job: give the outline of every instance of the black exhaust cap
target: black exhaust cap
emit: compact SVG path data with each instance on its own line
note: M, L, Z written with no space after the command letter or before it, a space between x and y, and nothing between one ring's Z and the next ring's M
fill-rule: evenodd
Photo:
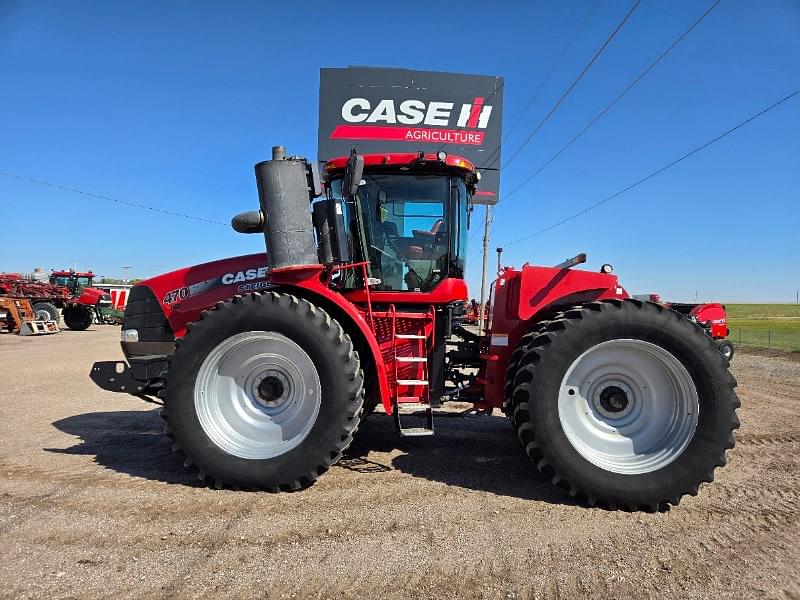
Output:
M259 210L240 213L231 219L231 226L236 232L245 234L260 233L264 231L264 214Z

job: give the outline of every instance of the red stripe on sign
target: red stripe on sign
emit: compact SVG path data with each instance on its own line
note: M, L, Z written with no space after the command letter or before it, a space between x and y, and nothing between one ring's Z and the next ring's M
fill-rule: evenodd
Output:
M478 121L484 101L484 98L480 97L475 97L473 103L469 119L466 127L473 128L473 129L477 127Z
M388 126L354 125L337 125L330 135L330 139L372 140L418 142L470 145L482 145L484 140L484 132L454 130L450 129L434 129Z
M494 196L495 194L494 192L488 191L477 191L472 195L481 196Z

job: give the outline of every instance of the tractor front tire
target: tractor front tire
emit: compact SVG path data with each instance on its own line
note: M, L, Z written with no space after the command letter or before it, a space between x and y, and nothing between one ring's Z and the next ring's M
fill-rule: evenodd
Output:
M612 300L579 305L547 324L529 344L519 362L512 401L513 423L526 453L543 474L578 500L615 509L656 511L678 504L684 494L697 495L700 483L713 481L715 468L726 464L725 451L735 445L734 431L739 425L735 412L740 403L734 391L735 382L714 342L698 327L675 312L653 303L632 300Z
M93 314L91 310L88 306L80 304L73 304L65 307L62 314L64 322L69 329L79 331L86 330L92 324Z
M340 459L358 426L364 400L363 372L352 342L339 323L320 308L290 294L273 292L232 298L203 313L199 321L191 324L170 358L164 394L167 432L174 440L173 450L185 456L184 466L197 468L201 480L210 480L216 487L291 492L308 486Z
M40 301L42 302L37 302L32 306L37 320L48 321L53 321L57 323L60 321L60 311L52 302Z

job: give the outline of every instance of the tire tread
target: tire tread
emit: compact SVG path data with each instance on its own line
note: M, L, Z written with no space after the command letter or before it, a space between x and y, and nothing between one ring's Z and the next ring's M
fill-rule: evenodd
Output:
M165 434L172 442L172 452L182 460L185 468L194 468L200 481L217 489L235 486L222 475L213 476L204 472L182 446L169 424L169 386L170 374L176 355L192 336L214 327L216 318L237 305L273 303L312 321L314 326L323 331L325 336L337 346L336 354L342 361L341 367L348 381L347 396L350 400L346 415L345 424L334 447L324 454L315 466L304 473L276 486L266 485L255 485L250 488L254 491L296 491L310 486L323 474L340 459L351 442L360 422L360 416L364 401L364 379L358 355L343 327L324 310L308 301L287 293L269 292L263 293L255 292L245 296L237 295L228 300L219 302L212 308L201 312L198 320L188 325L186 337L176 339L175 351L168 356L169 366L165 379L164 388L158 394L165 402L165 408L160 413L165 422Z

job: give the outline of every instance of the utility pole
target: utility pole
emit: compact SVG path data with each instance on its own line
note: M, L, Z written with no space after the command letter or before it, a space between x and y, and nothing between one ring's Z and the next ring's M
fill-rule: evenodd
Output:
M484 333L484 318L486 302L486 279L488 267L489 237L489 229L491 218L490 205L486 203L483 244L483 259L481 283L481 288L479 312L479 330L478 335L482 336Z
M123 283L127 283L128 279L128 271L130 270L131 266L123 266L122 268L124 272L123 281Z

